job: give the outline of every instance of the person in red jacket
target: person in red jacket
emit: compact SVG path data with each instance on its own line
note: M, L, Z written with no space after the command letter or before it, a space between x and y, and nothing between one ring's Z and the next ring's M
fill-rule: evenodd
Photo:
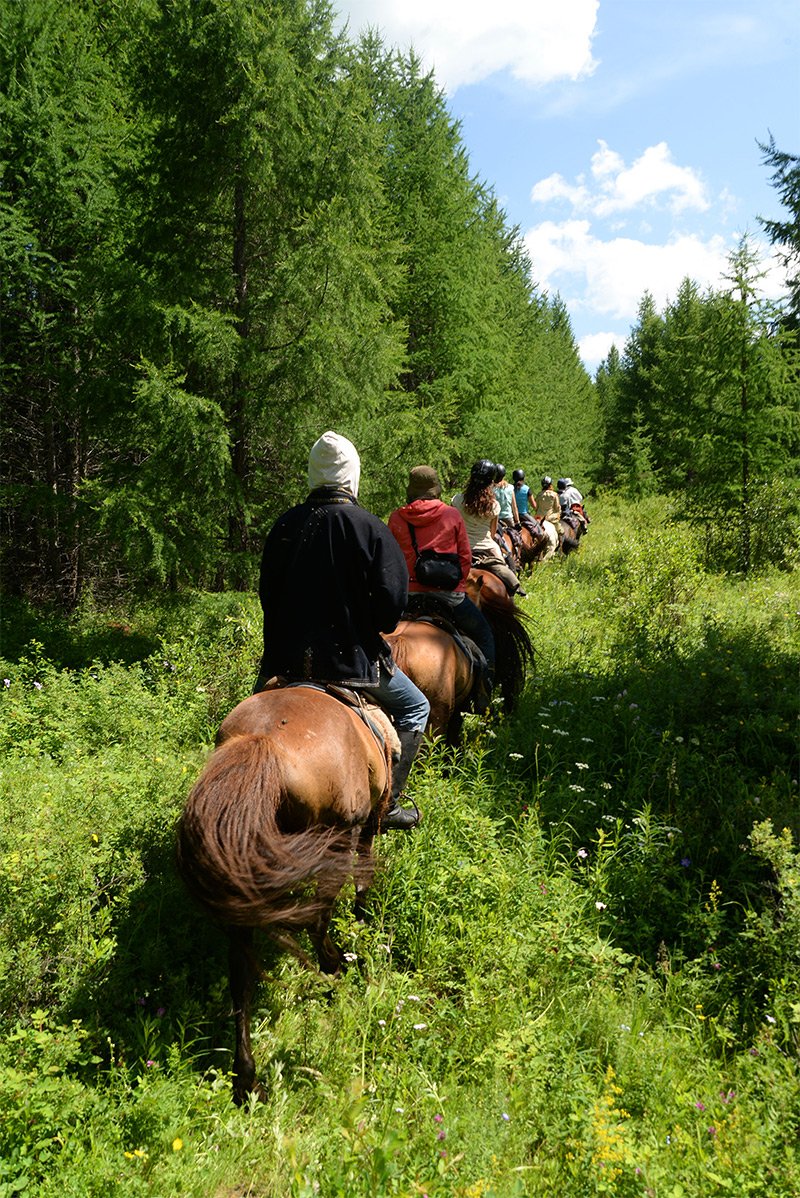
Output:
M441 501L441 487L436 470L423 464L410 470L406 504L392 512L387 523L403 552L409 572L409 595L422 594L433 595L446 609L448 617L456 628L474 641L486 659L487 669L484 692L475 707L485 711L491 691L495 666L495 645L492 630L484 615L466 594L465 582L472 563L472 552L463 518L457 509ZM458 560L452 587L445 588L420 581L416 573L418 556L425 550L432 550Z

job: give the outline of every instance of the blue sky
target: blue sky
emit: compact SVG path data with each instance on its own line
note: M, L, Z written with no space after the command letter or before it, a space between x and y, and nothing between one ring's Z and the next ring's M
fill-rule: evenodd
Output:
M660 310L675 295L682 279L690 275L703 288L721 286L729 254L744 233L763 247L764 294L778 298L784 285L756 217L785 217L757 145L772 133L780 150L800 154L800 0L348 0L336 5L354 37L365 24L381 29L386 44L414 49L433 70L460 127L474 173L492 185L512 224L519 225L531 256L535 283L565 300L585 365L593 372L614 341L622 348L645 290L651 291Z

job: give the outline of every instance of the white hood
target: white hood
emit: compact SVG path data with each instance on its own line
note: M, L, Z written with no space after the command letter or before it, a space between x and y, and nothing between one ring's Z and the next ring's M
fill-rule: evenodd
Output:
M360 458L353 444L348 440L332 431L326 431L313 445L309 455L308 470L308 482L311 490L324 486L335 486L349 490L354 496L358 495L360 479Z

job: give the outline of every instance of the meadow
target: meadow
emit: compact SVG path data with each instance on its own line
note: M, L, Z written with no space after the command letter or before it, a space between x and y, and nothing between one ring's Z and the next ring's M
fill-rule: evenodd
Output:
M333 983L264 945L265 973L254 1023L256 1057L268 1099L238 1110L230 1100L231 1041L225 937L192 906L174 871L175 820L225 713L251 689L259 652L260 613L255 595L199 593L84 607L71 621L5 602L0 678L0 1197L368 1198L572 1198L600 1194L650 1198L800 1196L800 861L798 857L798 569L742 577L712 575L702 567L702 547L658 498L630 510L610 498L592 505L593 523L578 555L538 567L525 585L537 666L516 713L468 718L458 752L434 743L410 781L425 820L414 834L383 836L368 921L357 925L346 899L337 908L336 932L352 963Z

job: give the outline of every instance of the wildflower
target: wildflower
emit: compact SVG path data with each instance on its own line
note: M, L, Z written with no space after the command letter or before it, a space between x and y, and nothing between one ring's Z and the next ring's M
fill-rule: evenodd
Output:
M419 1002L420 1000L419 996L415 994L409 994L407 997L408 1001Z
M413 1025L414 1030L426 1030L428 1025L423 1022L421 1023L417 1023Z
M345 952L343 955L345 961L352 963L357 962L357 954L353 952Z
M575 765L580 770L587 770L591 767L586 763L580 762L576 762Z
M702 1112L706 1110L705 1104L701 1100L694 1103L695 1108L699 1111Z
M523 754L515 752L510 752L508 755L510 759L515 760L520 760L523 758Z
M5 688L9 688L11 684L11 683L10 679L6 678L3 679L3 684Z
M385 1019L382 1019L378 1020L378 1024L381 1028L386 1026L386 1021Z
M607 904L601 901L596 901L595 906L598 911L603 911L607 909Z
M680 862L681 867L688 869L691 865L691 859L688 857L683 857Z
M172 1148L173 1152L179 1152L183 1147L183 1141L179 1138L175 1138L172 1143Z
M600 783L600 788L607 790L612 790L612 784L606 781Z
M501 1117L506 1122L510 1121L510 1117L507 1112L502 1112Z
M622 1023L619 1025L621 1030L626 1031L630 1031L631 1027L626 1024Z
M678 735L673 739L675 739L675 743L680 744L682 744L684 740L683 736Z
M42 690L42 684L38 681L34 681L33 683L33 687L38 690Z
M438 1113L432 1118L434 1118L434 1122L438 1123L442 1123L444 1118L442 1114Z
M593 738L589 737L581 737L581 741L584 743L594 743Z
M442 1141L446 1139L446 1131L440 1130L437 1135L437 1140Z
M765 1017L765 1018L767 1022L773 1025L777 1023L776 1018L768 1014Z
M156 1064L155 1060L149 1059L146 1062L146 1066L147 1068L151 1068L155 1066Z
M577 793L584 793L586 789L578 784L570 784L569 787L570 790Z
M587 859L589 855L587 850L583 846L576 852L577 857L583 860Z
M708 1127L708 1134L713 1137L717 1135L717 1129L713 1125Z
M156 1011L156 1016L160 1018L164 1016L166 1012L166 1008L163 1006L159 1006Z
M699 746L700 742L699 738L695 737L691 737L693 738L690 738L690 743L695 746Z
M727 1104L733 1101L736 1097L736 1092L730 1088L726 1093L723 1091L720 1092L719 1097L723 1104Z

